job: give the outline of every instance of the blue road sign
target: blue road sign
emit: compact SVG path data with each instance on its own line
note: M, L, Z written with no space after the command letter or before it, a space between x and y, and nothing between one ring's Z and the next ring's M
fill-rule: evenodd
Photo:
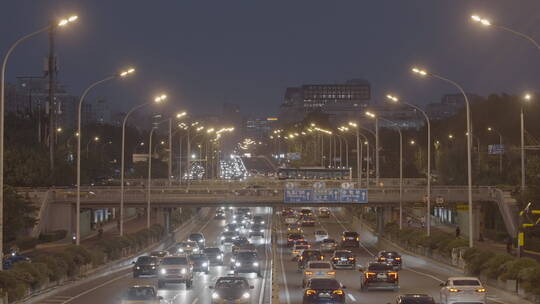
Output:
M355 203L368 203L368 191L365 189L320 189L316 190L312 189L284 189L284 202L287 203Z

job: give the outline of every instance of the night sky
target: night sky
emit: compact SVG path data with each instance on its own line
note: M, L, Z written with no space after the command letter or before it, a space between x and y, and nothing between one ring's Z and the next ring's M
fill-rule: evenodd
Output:
M412 102L423 104L439 100L442 94L455 92L454 88L434 80L418 79L409 72L411 65L417 64L461 83L468 92L484 95L503 92L518 94L527 89L540 91L540 53L529 42L502 31L473 24L468 17L474 12L487 16L493 21L526 33L540 41L540 0L365 0L343 1L295 0L283 1L221 0L0 0L0 54L4 54L11 43L21 36L41 27L54 18L76 13L80 16L78 23L59 31L57 42L61 82L69 87L70 92L77 95L89 84L127 65L135 65L139 73L133 79L109 83L94 91L91 97L105 97L122 109L137 104L159 92L166 90L175 108L201 113L220 113L223 102L238 103L245 115L263 117L277 113L286 87L310 83L337 83L352 78L364 78L372 83L374 101L380 100L389 90ZM23 43L14 53L8 67L8 80L13 81L16 76L41 74L43 56L47 53L47 35Z

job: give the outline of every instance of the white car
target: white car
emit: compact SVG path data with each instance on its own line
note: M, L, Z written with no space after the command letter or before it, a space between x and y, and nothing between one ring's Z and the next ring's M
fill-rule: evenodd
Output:
M159 304L163 297L157 295L157 292L153 286L147 285L136 285L129 288L121 301L122 304L137 304L142 303L155 304Z
M486 304L486 295L487 291L478 278L472 277L450 277L445 283L441 283L440 298L442 303L446 304L465 303L471 303Z
M336 271L332 269L332 264L327 261L309 261L306 266L303 273L302 288L306 286L308 281L313 278L322 278L335 279L336 275Z
M327 239L329 238L322 240L320 243L320 248L321 252L334 252L337 248L337 242L333 239Z
M288 224L293 224L297 222L298 220L299 219L295 216L288 216L286 217L285 218L285 223Z
M329 237L327 231L323 230L318 230L314 232L315 236L315 240L316 242L320 242Z

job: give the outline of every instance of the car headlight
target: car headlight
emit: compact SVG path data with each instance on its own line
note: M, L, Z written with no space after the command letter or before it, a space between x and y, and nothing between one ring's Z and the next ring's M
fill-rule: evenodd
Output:
M215 299L219 299L219 294L217 292L213 292L215 293L212 293L212 298Z
M162 274L166 274L167 273L166 269L161 269L160 272Z
M203 264L202 262L202 267L207 267L208 265L208 263L204 262Z
M241 263L240 262L236 262L235 265L236 267L240 267L241 265Z
M202 240L199 240L199 243L201 243L205 240L200 239Z
M141 268L138 266L135 268L138 270Z
M251 228L249 231L250 233L254 231L252 230Z
M265 222L263 221L261 221L261 224L265 224Z
M231 262L235 262L235 258L231 258Z
M223 254L221 254L217 257L220 259L223 259Z
M259 265L259 263L258 262L254 262L253 265L254 267L258 267Z
M242 298L246 299L250 298L250 294L247 292L245 292L242 296Z
M259 231L262 233L265 231L262 229Z
M222 235L221 240L224 240L226 238L223 236Z
M186 274L187 270L184 268L181 269L181 274Z
M198 252L200 250L198 248L194 248L193 250L194 252Z

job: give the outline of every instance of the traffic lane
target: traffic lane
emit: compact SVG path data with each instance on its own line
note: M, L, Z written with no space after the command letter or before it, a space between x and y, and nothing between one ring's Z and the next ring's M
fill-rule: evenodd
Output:
M448 277L455 276L463 276L463 273L446 268L430 262L419 257L402 254L403 262L403 269L399 271L400 281L400 294L419 292L429 294L437 300L440 298L440 284L446 281ZM363 230L359 231L364 250L368 255L375 254L379 251L375 246L377 238L368 231ZM342 230L349 230L351 228L346 219L349 216L343 208L337 208L333 212L335 221ZM501 295L498 295L496 290L490 290L488 287L487 303L512 303L502 299Z
M112 275L109 280L105 280L93 281L54 296L38 303L95 303L97 301L99 303L118 303L127 288L133 285L157 285L157 279L149 277L132 278L132 271L129 269L118 274ZM219 229L223 224L212 220L200 224L190 231L183 233L182 237L186 237L189 232L195 232L202 231L211 236L212 232ZM196 275L194 282L197 286L194 286L194 290L199 285L196 281L201 281L200 275ZM58 302L58 299L65 299L64 301ZM184 289L183 293L187 293Z

